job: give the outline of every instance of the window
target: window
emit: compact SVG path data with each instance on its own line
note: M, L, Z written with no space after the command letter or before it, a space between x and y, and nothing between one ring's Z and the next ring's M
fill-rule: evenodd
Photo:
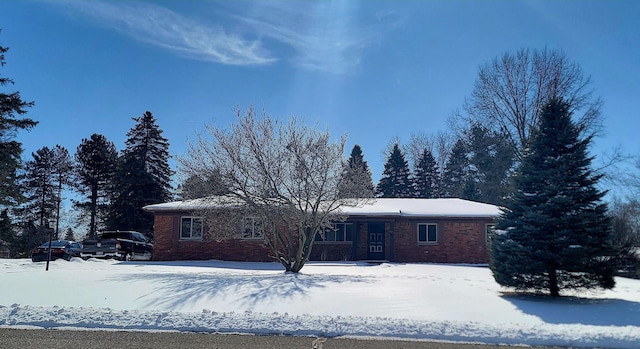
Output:
M203 226L202 222L203 222L201 217L181 217L180 236L180 240L202 240L202 234Z
M434 244L438 242L437 231L437 224L429 223L418 223L418 243L430 243Z
M246 217L244 227L242 234L242 239L264 239L264 233L262 221L259 217Z
M490 243L491 239L491 235L492 235L495 229L495 225L493 224L486 224L485 229L485 231L486 243Z
M355 230L355 225L351 223L336 223L332 225L332 228L325 229L324 234L324 239L321 233L316 233L315 237L315 241L320 242L352 242Z

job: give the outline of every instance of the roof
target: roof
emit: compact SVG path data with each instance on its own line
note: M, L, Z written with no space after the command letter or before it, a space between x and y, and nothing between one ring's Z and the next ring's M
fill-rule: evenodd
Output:
M341 207L341 213L350 216L365 216L370 217L375 216L379 217L386 216L419 217L456 217L479 218L495 218L501 214L500 206L455 198L422 199L406 198L376 198L374 199L366 199L362 205ZM234 201L227 197L208 198L188 200L157 204L145 206L144 210L150 212L162 212L193 211L233 205Z
M346 206L342 208L342 212L350 216L392 216L415 217L478 217L493 218L499 216L501 211L499 206L466 200L455 198L421 199L402 198L377 198L372 202L361 206L353 207Z

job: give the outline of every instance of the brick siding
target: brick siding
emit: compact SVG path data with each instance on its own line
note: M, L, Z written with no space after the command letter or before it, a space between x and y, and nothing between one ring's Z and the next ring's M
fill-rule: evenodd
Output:
M261 241L236 239L232 240L218 241L180 240L179 234L180 230L179 225L181 216L191 216L186 212L182 214L178 213L162 214L156 213L154 224L154 243L153 260L204 260L215 259L233 261L252 261L259 262L272 261L270 248Z
M391 218L375 220L385 224L385 259L397 262L466 263L487 263L489 259L485 233L486 225L493 222L489 219L464 219L460 218L420 219ZM243 240L238 239L221 241L198 241L180 240L179 235L180 216L190 216L187 212L157 213L155 215L154 237L155 235L153 260L199 260L216 259L234 261L272 261L270 248L261 241ZM367 234L368 224L366 220L353 221L357 224L356 237L356 249L352 243L314 243L310 260L368 260ZM417 227L419 223L437 223L437 243L430 244L418 243Z

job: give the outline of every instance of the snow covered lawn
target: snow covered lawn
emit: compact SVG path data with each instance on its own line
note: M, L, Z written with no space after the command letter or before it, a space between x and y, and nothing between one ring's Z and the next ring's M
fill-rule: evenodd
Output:
M195 331L301 335L384 337L407 339L585 347L640 348L640 280L617 278L617 287L612 291L576 294L558 299L513 295L496 285L487 267L421 264L309 263L299 275L285 274L278 263L245 263L213 261L165 262L125 262L75 259L69 262L63 260L53 261L47 273L44 262L34 263L27 259L0 260L0 327L86 328Z

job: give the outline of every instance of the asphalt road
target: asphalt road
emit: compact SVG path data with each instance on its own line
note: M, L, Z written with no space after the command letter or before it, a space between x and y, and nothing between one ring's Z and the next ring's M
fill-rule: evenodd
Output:
M301 349L312 348L312 342L315 338L305 337L240 335L226 334L159 332L105 331L78 331L66 330L14 329L0 328L0 349L21 349L25 348L34 349L44 348L49 349L67 349L72 348L85 349L124 348L149 349L179 348L190 349ZM328 339L324 344L322 349L460 349L494 349L517 348L512 347L476 344L466 344L414 341L337 339Z

